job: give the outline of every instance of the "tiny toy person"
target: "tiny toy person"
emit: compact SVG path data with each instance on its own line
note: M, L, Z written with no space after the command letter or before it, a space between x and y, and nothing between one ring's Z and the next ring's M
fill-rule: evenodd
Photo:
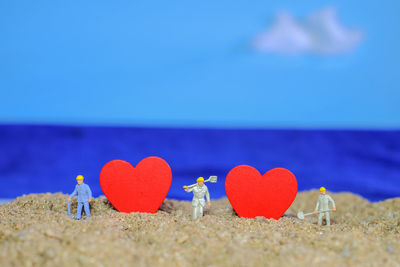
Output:
M211 206L210 197L209 192L207 187L204 183L204 177L200 177L196 179L197 182L198 183L190 186L183 186L183 189L187 192L192 192L193 190L193 198L192 202L193 210L193 218L194 220L199 218L203 216L203 207L205 206L205 202L204 197L206 197L208 206Z
M320 189L320 195L318 198L315 209L313 213L315 214L319 213L318 216L318 225L322 225L322 218L325 214L326 221L326 225L330 227L330 213L329 202L331 202L332 206L332 211L336 211L336 208L334 200L328 195L326 194L326 190L323 186Z
M85 213L87 217L91 217L89 203L92 199L92 193L88 185L84 183L83 182L84 178L82 175L78 175L76 179L77 181L77 186L76 184L75 189L73 192L68 198L68 202L70 202L73 197L77 196L77 200L78 204L77 209L77 214L76 218L77 220L81 219L82 207L84 207Z

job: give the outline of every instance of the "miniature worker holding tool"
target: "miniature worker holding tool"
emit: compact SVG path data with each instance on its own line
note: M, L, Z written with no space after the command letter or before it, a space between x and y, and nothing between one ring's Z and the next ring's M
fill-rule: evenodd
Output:
M329 207L329 202L331 202L332 206L332 211L336 211L336 208L334 200L328 195L326 194L326 190L323 186L320 189L320 195L317 201L315 209L313 213L315 214L319 213L318 216L318 225L322 225L322 218L325 214L326 221L326 225L330 227L330 216L329 212L331 211Z
M84 183L83 182L84 177L82 175L78 175L76 179L77 180L77 184L74 191L73 192L68 198L68 202L70 202L73 197L77 196L77 200L78 204L77 209L77 214L76 218L77 220L81 219L82 207L84 207L85 213L87 217L91 217L89 203L92 199L92 193L88 185Z
M188 186L183 186L183 189L187 192L192 192L193 190L193 198L192 202L193 210L193 219L197 219L203 216L203 207L205 206L205 202L204 197L206 197L208 206L211 206L210 197L209 192L207 187L204 183L204 179L203 177L199 177L198 179L197 177L197 184L192 185ZM217 177L215 176L211 176L206 182L209 181L215 183L217 179Z

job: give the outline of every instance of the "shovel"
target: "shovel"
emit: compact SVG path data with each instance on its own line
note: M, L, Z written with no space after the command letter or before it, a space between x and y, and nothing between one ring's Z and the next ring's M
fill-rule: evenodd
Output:
M211 176L206 180L205 179L204 183L207 182L216 183L217 181L217 176ZM195 184L191 184L193 185L188 186L188 188L194 187L197 183Z
M65 201L67 202L68 216L72 218L74 217L71 215L71 205L70 207L71 202L69 201Z
M313 212L309 213L305 213L305 214L301 211L300 211L297 213L297 217L302 220L303 220L305 216L308 216L314 214ZM333 210L330 209L329 210L321 211L317 212L317 214L324 212L328 212Z
M207 182L216 183L217 181L217 176L211 176L206 180L203 182Z

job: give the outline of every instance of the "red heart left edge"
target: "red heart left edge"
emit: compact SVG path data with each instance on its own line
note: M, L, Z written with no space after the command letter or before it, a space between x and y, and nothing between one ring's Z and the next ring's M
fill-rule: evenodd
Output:
M170 167L166 161L159 157L152 156L143 159L134 167L129 163L123 160L114 160L110 161L104 165L100 173L100 185L103 192L106 197L115 208L120 212L130 213L131 212L138 212L155 213L160 207L168 193L172 182L172 172Z

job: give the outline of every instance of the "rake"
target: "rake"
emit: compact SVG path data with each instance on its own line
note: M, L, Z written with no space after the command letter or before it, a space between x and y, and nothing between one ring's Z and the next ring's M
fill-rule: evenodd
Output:
M305 213L305 214L301 211L300 211L297 213L297 217L302 220L303 220L305 216L308 216L314 214L313 212L309 213ZM328 212L333 210L330 209L329 210L321 211L317 212L317 214L324 212Z

